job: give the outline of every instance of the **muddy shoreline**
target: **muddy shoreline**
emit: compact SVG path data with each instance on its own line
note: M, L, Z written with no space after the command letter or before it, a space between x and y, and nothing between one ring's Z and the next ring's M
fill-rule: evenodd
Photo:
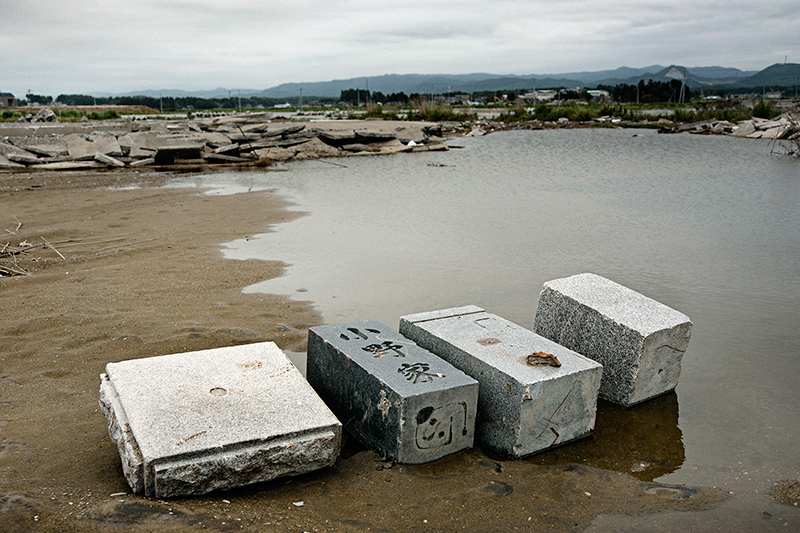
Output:
M243 294L241 288L283 273L280 262L225 259L220 250L223 243L270 230L270 226L303 215L287 210L291 202L274 191L210 197L197 190L161 187L177 174L126 170L93 172L0 173L0 230L5 242L47 239L65 258L45 246L21 259L31 275L0 278L0 482L0 523L4 531L236 531L407 531L584 530L600 515L643 515L673 511L698 511L714 508L730 497L725 490L699 487L668 487L625 473L589 466L577 448L565 447L524 460L511 461L478 447L425 465L393 465L348 438L336 467L312 474L189 499L166 502L130 495L98 404L99 375L107 362L270 340L286 351L305 351L307 328L322 322L312 303L264 294Z

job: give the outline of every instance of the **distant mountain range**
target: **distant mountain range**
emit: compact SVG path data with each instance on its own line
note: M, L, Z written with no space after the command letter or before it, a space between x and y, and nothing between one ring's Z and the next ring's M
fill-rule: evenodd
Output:
M761 71L743 71L735 68L717 67L692 67L651 65L643 68L622 67L612 70L573 72L559 74L501 75L478 73L459 75L388 74L380 76L355 78L323 82L287 83L263 90L218 88L210 90L189 91L175 90L152 90L134 93L139 95L154 97L164 96L213 98L242 97L295 98L301 94L305 97L338 97L344 89L368 89L372 92L378 91L386 94L403 92L407 94L437 94L449 92L470 93L481 91L515 90L524 91L561 87L574 88L592 88L602 85L636 84L641 80L668 81L675 77L676 72L685 73L687 86L695 89L702 88L710 89L721 88L732 90L743 88L794 87L800 78L800 64L785 63L773 65ZM133 93L113 94L99 94L95 96L112 96L133 95Z

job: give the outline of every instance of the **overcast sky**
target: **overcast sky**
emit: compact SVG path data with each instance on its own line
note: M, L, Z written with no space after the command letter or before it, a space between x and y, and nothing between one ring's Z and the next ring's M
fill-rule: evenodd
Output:
M729 0L550 0L546 1L400 0L385 2L362 0L0 0L0 90L21 97L29 91L55 97L59 94L130 93L151 89L263 89L287 82L323 81L397 73L450 74L485 72L496 74L548 74L652 65L723 66L757 71L779 62L800 63L800 0L745 1Z

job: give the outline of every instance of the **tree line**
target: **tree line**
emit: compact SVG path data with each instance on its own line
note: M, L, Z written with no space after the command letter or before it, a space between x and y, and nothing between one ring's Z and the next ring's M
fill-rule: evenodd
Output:
M371 91L359 89L347 89L341 91L339 98L329 97L305 97L301 102L299 97L277 98L252 96L244 98L232 97L228 98L174 97L170 96L156 97L139 95L129 96L99 97L80 94L61 94L54 100L51 96L27 94L25 99L19 101L19 105L30 103L41 105L61 104L79 106L104 105L143 106L164 111L229 109L270 107L286 103L296 107L302 103L308 106L342 103L353 105L364 105L368 103L381 103L385 105L407 105L414 102L427 100L431 98L430 94L395 92L386 94L380 91ZM677 102L680 98L681 80L674 80L663 82L650 79L646 83L643 79L637 84L621 84L614 86L598 85L597 89L607 91L613 101L624 103L640 102L647 103ZM510 97L523 91L518 89L514 91L482 91L472 95L476 100L497 101L506 96ZM591 100L591 96L583 89L579 90L560 88L558 97L565 100ZM700 95L700 91L690 89L687 85L685 89L685 102ZM442 96L456 96L457 92L439 95Z
M607 91L615 102L621 102L632 103L636 102L643 103L655 103L678 102L680 97L682 81L678 80L671 80L667 82L655 81L651 79L646 83L642 79L636 85L622 84L611 86L598 85L598 89ZM687 85L684 90L684 101L688 101L693 97L699 96L699 91L692 91Z
M230 109L247 108L271 107L288 102L292 105L299 105L299 97L281 99L255 96L244 98L233 97L227 98L175 97L154 97L139 95L131 96L98 97L80 94L61 94L55 99L55 103L76 106L107 105L134 106L143 106L158 110L171 111L191 109L198 110ZM37 98L20 101L20 105L25 105L28 101L42 105L48 105L54 102L52 97L43 97L35 95L29 95ZM310 105L322 103L331 103L336 99L332 98L325 99L315 97L311 99L306 98L304 101L306 105Z

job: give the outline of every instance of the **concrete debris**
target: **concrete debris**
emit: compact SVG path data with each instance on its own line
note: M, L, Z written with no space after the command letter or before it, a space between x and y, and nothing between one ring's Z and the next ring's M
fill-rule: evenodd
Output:
M31 122L57 122L58 119L54 112L46 108L42 108L37 114L33 116Z
M776 140L789 140L797 138L800 133L800 111L788 111L771 120L755 117L735 125L729 121L713 119L674 127L667 127L659 129L659 133L683 133L713 135L728 135L736 137L757 138Z
M36 168L57 170L117 167L163 166L198 167L213 165L249 165L290 160L441 150L449 150L443 139L442 124L389 121L311 121L300 123L273 120L268 116L246 114L238 116L200 118L196 115L186 120L139 120L98 124L66 123L37 126L17 126L0 128L0 150L0 169ZM51 110L44 109L35 116L28 117L27 122L59 122ZM396 135L403 130L402 142Z

